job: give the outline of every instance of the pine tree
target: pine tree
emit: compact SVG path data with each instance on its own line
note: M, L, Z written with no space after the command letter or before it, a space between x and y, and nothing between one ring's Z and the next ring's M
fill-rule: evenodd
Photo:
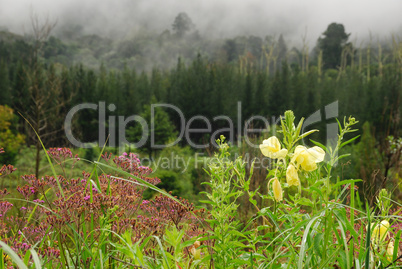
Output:
M162 107L154 107L154 115L151 114L151 105L144 105L143 112L139 115L147 122L149 130L143 130L141 125L137 123L134 127L128 128L127 132L127 136L130 142L138 142L142 139L144 135L147 135L147 139L145 143L141 148L147 152L150 158L152 158L152 155L156 148L154 145L166 145L171 139L175 137L175 130L174 126L170 120L168 113L164 111ZM151 100L153 104L158 103L154 96ZM153 136L154 140L153 142L151 138Z
M9 76L9 72L7 66L4 61L0 61L0 105L11 105L11 90Z
M323 34L323 37L318 38L318 46L323 52L323 60L324 68L336 68L340 65L341 61L341 57L343 48L347 45L347 41L350 34L346 34L343 24L331 23Z

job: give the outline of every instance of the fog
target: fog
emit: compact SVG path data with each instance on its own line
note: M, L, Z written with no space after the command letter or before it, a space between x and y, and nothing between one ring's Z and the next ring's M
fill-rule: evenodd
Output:
M314 43L330 23L334 22L341 23L345 26L346 32L351 34L350 40L355 41L363 40L370 34L377 39L388 39L392 34L400 36L402 32L402 0L377 1L371 0L307 0L299 1L283 0L279 1L267 0L200 0L196 1L186 0L120 0L116 1L98 0L0 0L0 27L19 34L30 33L30 12L34 11L41 19L47 16L53 21L57 21L56 33L67 26L82 25L82 34L95 34L112 37L123 37L127 35L132 35L142 30L161 32L167 29L170 30L175 17L180 12L186 12L192 20L200 34L206 37L232 37L236 35L257 35L263 37L267 35L277 36L283 34L288 43L299 43L304 35L310 44Z

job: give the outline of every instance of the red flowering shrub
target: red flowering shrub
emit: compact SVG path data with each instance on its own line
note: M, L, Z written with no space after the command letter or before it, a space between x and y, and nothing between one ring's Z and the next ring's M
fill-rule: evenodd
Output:
M90 249L101 239L105 228L112 232L109 237L110 244L119 241L118 235L130 231L132 242L141 242L151 235L162 236L167 226L173 225L179 229L186 229L187 238L198 236L201 232L200 228L200 218L195 215L200 212L195 210L193 205L185 199L172 198L164 195L158 195L152 200L143 200L142 196L144 191L148 186L142 183L147 182L153 186L161 181L157 178L151 176L152 169L142 166L137 156L132 153L114 157L106 153L102 155L103 160L111 167L116 167L97 175L95 168L91 172L83 171L81 177L73 178L64 177L67 166L67 161L72 161L73 165L80 159L72 154L71 150L67 148L50 148L47 153L63 171L64 175L44 176L38 179L33 175L23 175L22 179L27 184L17 187L17 191L20 195L19 199L23 199L26 205L18 209L20 214L16 216L8 213L13 206L13 198L9 197L7 189L0 192L0 240L6 243L22 257L34 246L36 251L45 261L56 265L62 262L61 252L64 250L73 251L79 240L85 248ZM3 176L11 173L16 169L11 166L3 166L0 171ZM83 267L88 266L88 259L77 259L73 264ZM146 249L151 249L156 245L155 240L148 240Z

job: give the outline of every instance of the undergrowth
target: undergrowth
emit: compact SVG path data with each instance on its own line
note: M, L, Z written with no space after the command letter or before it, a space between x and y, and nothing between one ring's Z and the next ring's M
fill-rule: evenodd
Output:
M241 157L232 158L223 136L217 140L219 148L205 170L209 177L204 195L206 199L199 201L205 206L197 208L188 200L174 196L156 186L161 181L153 176L150 168L141 165L137 155L130 153L117 156L102 151L97 161L82 160L67 148L44 149L53 174L37 178L33 175L22 175L25 185L15 187L19 196L13 195L6 189L0 191L0 268L285 268L401 268L402 205L391 199L391 194L384 188L377 196L374 208L360 199L356 186L359 179L342 180L333 177L333 171L338 162L349 155L339 155L340 150L357 137L344 141L346 135L355 131L352 126L358 122L352 117L339 124L339 138L326 146L314 141L315 146L307 147L302 143L314 130L301 134L303 119L296 124L293 111L287 111L281 121L280 133L261 142L260 149L263 155L271 160L264 187L252 188L254 163L249 170ZM239 218L239 198L245 199L252 205L251 217L245 221ZM16 168L5 164L0 170L0 177L5 177L14 172ZM71 173L78 162L85 162L87 169L79 175ZM143 199L144 191L148 189L154 190L157 194L150 199Z

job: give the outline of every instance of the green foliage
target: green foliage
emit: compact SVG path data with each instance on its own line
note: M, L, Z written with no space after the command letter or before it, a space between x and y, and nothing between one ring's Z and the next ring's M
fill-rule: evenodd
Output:
M208 240L214 240L214 244L212 248L211 256L206 258L214 261L214 265L218 268L235 268L239 261L239 250L246 246L239 242L242 236L238 231L239 225L237 218L237 199L244 193L234 188L236 181L244 180L245 174L245 169L244 164L240 158L233 161L229 161L228 145L224 142L225 138L222 136L217 141L219 146L220 152L215 154L213 162L210 163L207 171L210 177L210 181L204 183L209 186L210 190L205 193L209 201L204 201L211 206L211 218L209 221L211 228L211 235L207 236Z
M0 106L0 148L4 148L5 154L0 155L0 164L11 163L15 163L17 155L21 147L24 143L25 137L21 134L16 131L16 117L13 113L12 109L6 106Z
M392 206L389 194L385 190L380 193L378 205L382 213L378 215L368 209L366 214L355 201L360 199L354 187L359 180L353 179L330 183L333 166L346 155L337 155L344 146L352 142L354 138L343 141L346 134L355 131L351 127L357 123L353 117L341 124L338 139L332 146L324 147L328 159L322 166L309 166L322 161L319 148L304 149L298 145L295 149L295 143L311 133L299 134L303 119L295 127L293 111L287 111L281 122L283 137L284 154L273 155L274 167L269 169L268 178L274 177L282 181L286 177L286 183L278 183L283 187L273 186L273 190L266 193L260 188L250 190L250 181L253 177L253 166L250 170L250 177L246 180L242 168L244 164L240 161L238 166L227 160L228 153L215 156L218 160L210 169L211 180L207 203L211 205L211 214L212 234L204 239L215 239L210 255L216 268L260 267L267 268L348 268L359 267L372 268L396 266L391 254L386 254L393 244L394 237L389 233L390 226L383 226L381 233L385 234L385 227L389 230L380 245L376 245L374 239L380 228L375 228L378 223L390 218L389 210ZM238 197L247 192L250 201L254 206L255 215L240 228L236 219L236 212ZM276 138L272 137L259 146L262 149L269 144L268 151L276 152L280 150L280 146L273 146ZM288 171L291 165L297 166L298 182L290 182ZM264 208L259 208L254 197L273 201ZM299 185L299 193L293 194L291 190L293 184ZM220 144L223 153L227 152L227 144ZM225 213L235 218L221 217ZM283 188L289 195L282 195ZM224 258L216 249L224 253ZM262 150L263 154L267 154L267 150ZM225 238L224 245L219 245ZM221 223L223 230L218 228Z
M323 34L324 37L318 39L318 47L323 51L323 55L322 55L325 68L331 68L336 69L341 63L342 50L343 50L350 34L346 34L343 24L331 23Z
M143 125L143 121L141 124L136 124L135 126L128 129L127 134L129 141L134 141L137 143L141 142L142 139L147 138L143 146L143 147L147 152L150 158L152 157L152 153L155 148L165 147L171 140L175 138L176 133L173 125L170 121L169 116L161 107L151 107L151 105L144 106L144 112L140 116L144 119L147 126ZM157 102L153 102L154 105Z

